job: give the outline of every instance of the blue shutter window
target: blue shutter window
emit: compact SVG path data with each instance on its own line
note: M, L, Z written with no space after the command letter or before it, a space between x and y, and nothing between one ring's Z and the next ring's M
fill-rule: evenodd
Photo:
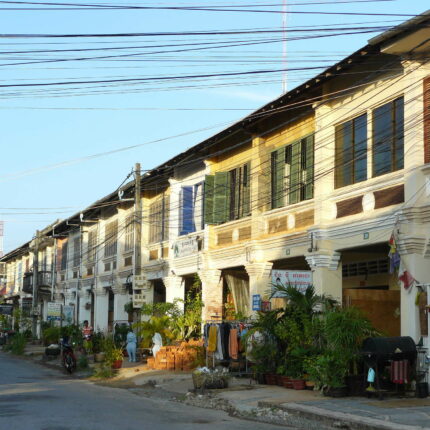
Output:
M191 233L195 231L194 214L194 209L193 186L186 186L182 188L182 196L181 209L182 207L181 220L180 235L183 235Z

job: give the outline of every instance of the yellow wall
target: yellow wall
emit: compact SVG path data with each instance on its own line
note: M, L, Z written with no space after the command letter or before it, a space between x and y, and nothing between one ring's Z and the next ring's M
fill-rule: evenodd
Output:
M265 145L267 149L271 151L277 148L293 142L314 132L315 130L315 125L314 116L309 116L304 118L299 119L291 123L283 129L269 135L265 137Z

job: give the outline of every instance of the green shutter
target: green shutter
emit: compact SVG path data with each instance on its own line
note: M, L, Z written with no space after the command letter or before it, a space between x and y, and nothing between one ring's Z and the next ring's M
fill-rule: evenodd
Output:
M214 189L215 175L206 175L204 185L204 205L203 209L204 213L204 220L205 224L214 224L214 212L213 208L214 198Z
M272 153L272 209L279 208L284 206L284 198L285 192L284 188L285 180L285 147L283 147Z
M314 179L314 135L310 135L305 140L306 153L305 179L306 177L305 186L305 199L313 199Z
M250 163L246 163L242 168L243 176L243 211L242 216L247 216L251 213L250 206L250 189L251 191L250 182L250 167L251 169Z
M217 172L215 175L214 188L213 219L216 224L225 222L229 219L230 197L230 172Z
M300 151L301 147L301 142L300 140L291 144L292 150L291 168L290 172L289 191L289 204L293 204L299 202L300 198L301 166L301 155Z

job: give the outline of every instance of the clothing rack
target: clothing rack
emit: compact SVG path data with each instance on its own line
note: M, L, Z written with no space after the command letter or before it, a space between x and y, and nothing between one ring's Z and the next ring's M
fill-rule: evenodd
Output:
M229 369L231 374L237 374L241 376L245 373L248 374L248 360L246 354L246 347L244 353L238 350L236 359L230 355L230 347L231 349L230 338L231 330L236 330L243 327L248 330L250 323L246 320L235 320L231 321L227 320L219 320L221 319L213 320L206 320L204 327L205 348L206 356L206 366L209 367L210 356L212 356L212 368L214 368L216 359L217 352L222 355L221 362L229 362ZM224 344L220 351L219 348L221 341L217 338L223 334L221 334L218 327L216 343L216 350L212 351L208 351L209 337L209 330L211 326L220 326L223 324L227 324L230 328L228 340L228 347ZM238 372L231 371L233 363L238 363ZM241 367L241 360L245 360L245 372L242 372ZM224 350L228 349L227 357L223 355L223 351ZM237 341L239 343L240 335Z

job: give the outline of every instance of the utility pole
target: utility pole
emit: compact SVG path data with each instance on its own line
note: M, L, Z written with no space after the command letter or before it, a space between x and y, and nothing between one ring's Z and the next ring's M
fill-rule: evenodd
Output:
M141 238L142 224L141 219L142 215L141 192L141 167L140 163L136 163L134 171L135 183L134 206L134 250L133 273L133 293L136 286L136 276L140 276L141 272Z
M38 255L41 237L40 230L36 230L36 236L34 241L33 252L34 256L33 259L33 277L32 281L33 287L32 310L32 334L33 338L37 337L37 324L38 314L37 310L38 300Z

